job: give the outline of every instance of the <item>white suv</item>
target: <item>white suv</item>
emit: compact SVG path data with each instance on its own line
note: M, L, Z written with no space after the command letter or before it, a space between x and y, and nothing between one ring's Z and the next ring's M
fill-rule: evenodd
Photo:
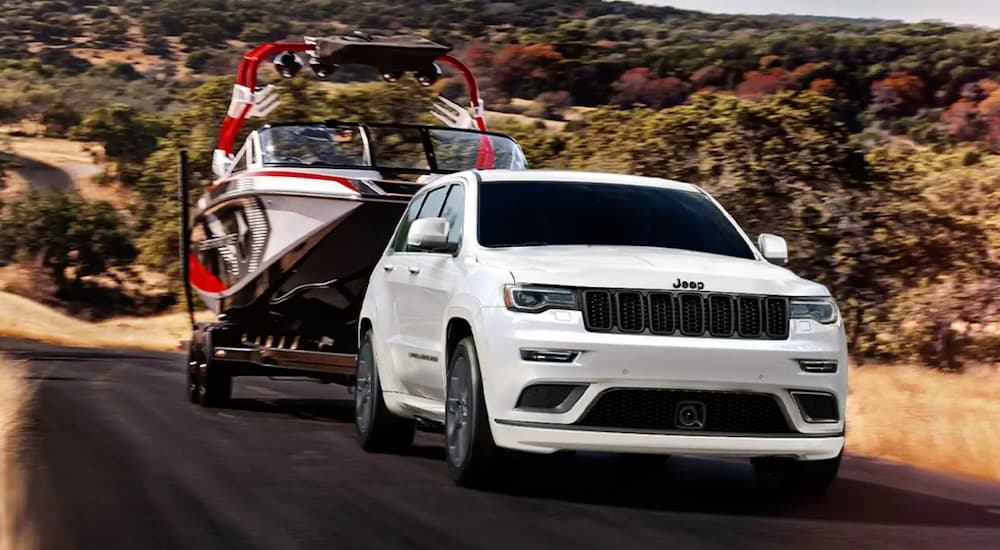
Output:
M415 196L371 278L361 313L356 405L358 439L365 450L399 450L411 444L416 420L445 426L448 465L457 484L475 484L490 476L507 450L547 453L563 450L750 457L763 478L810 493L820 493L835 478L844 442L847 359L845 334L838 309L825 286L802 279L778 265L788 260L784 239L763 233L756 246L712 197L695 185L666 180L596 173L530 170L457 173L432 182Z

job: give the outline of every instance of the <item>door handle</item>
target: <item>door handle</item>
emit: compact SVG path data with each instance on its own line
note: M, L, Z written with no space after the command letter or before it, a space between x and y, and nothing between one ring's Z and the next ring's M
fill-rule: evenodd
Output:
M391 264L384 264L383 267L384 271L389 272L393 271L394 270L394 266Z
M420 273L421 268L418 266L410 266L408 269L410 273L415 275Z

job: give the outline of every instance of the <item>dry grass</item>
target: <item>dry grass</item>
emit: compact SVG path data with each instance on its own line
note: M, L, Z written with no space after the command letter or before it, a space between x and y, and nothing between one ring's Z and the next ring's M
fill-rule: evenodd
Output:
M25 381L19 364L0 357L0 439L0 550L23 550L35 547L29 520L25 515L24 504L26 485L21 466L18 462L20 438L24 410L30 400L31 388Z
M945 373L914 366L892 365L868 365L851 369L848 404L847 451L856 454L878 457L936 470L1000 481L1000 371L997 367L983 366L970 369L963 374Z
M21 296L0 291L0 336L39 340L59 345L135 349L174 350L178 341L190 337L190 328L186 313L175 313L143 318L117 318L97 323L90 323L76 319ZM207 320L211 318L211 314L201 313L198 320Z

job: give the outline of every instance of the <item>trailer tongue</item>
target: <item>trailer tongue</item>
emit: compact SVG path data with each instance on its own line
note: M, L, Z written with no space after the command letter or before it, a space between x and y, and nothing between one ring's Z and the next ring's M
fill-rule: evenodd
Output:
M181 171L181 244L185 282L218 317L218 322L194 324L188 359L188 399L208 405L223 404L230 396L233 376L292 376L352 384L356 360L358 315L372 269L387 244L409 199L423 184L437 176L468 169L525 168L523 152L511 137L488 132L474 75L442 45L419 37L358 35L266 44L247 53L240 66L230 106L212 159L216 179L197 202L192 217L187 213L189 186L185 161ZM273 57L280 76L290 79L306 65L319 77L327 77L346 63L373 66L391 83L409 73L427 87L439 77L441 62L458 70L468 85L471 111L443 98L433 113L445 126L383 124L370 121L334 121L266 124L250 132L241 148L233 152L235 139L249 117L267 117L278 103L274 85L258 86L257 71L261 63Z

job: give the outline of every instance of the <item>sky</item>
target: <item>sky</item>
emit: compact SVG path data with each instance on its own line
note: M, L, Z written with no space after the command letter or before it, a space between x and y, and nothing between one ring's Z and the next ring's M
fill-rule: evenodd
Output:
M1000 28L1000 0L633 0L640 3L671 6L679 8L719 13L821 15L846 17L895 19L911 22L934 19L961 24L970 24Z

